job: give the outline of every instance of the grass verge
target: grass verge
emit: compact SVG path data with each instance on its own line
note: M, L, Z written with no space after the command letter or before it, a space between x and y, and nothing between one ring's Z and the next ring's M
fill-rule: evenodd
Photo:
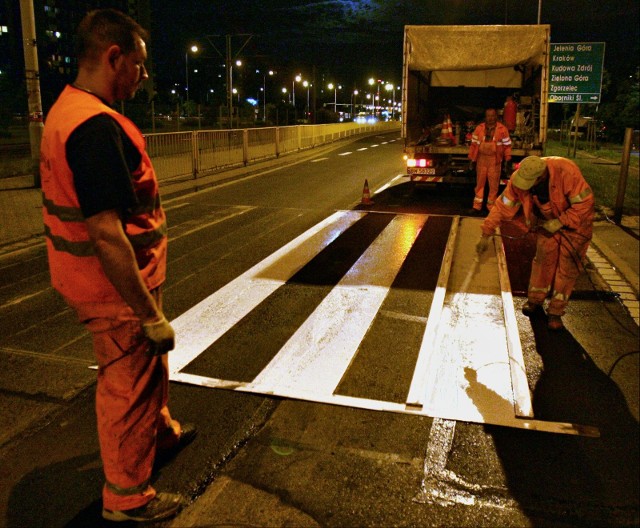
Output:
M592 188L596 199L596 206L611 211L615 208L620 178L620 164L622 156L622 149L618 146L600 148L593 152L578 150L574 160L580 168L585 178ZM637 156L631 156L623 205L623 214L637 216L640 212L640 170ZM567 146L557 141L551 140L547 142L546 155L567 157Z

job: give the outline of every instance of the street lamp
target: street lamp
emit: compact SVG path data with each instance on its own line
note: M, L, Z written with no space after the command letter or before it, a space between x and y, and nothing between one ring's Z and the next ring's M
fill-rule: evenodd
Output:
M332 83L328 84L328 90L334 90L334 113L337 113L337 92L338 88L341 88L341 86L336 86Z
M286 87L283 87L282 89L282 93L284 94L288 94L286 93L288 92ZM287 95L287 102L290 102L290 99Z
M387 83L385 86L385 90L389 92L390 91L392 91L392 115L391 119L394 120L395 116L394 114L395 108L395 85L391 83Z
M263 120L266 124L266 79L267 73L263 73ZM274 71L269 69L268 73L269 77L274 75Z
M301 75L302 74L297 74L292 82L292 103L295 108L295 82L299 82L302 80Z
M185 63L186 85L186 101L189 102L189 69L188 62L189 50L193 53L198 53L199 49L197 45L192 45L185 53Z
M305 112L305 118L307 118L308 120L309 108L309 88L310 84L308 81L304 80L302 84L307 90L307 98Z
M355 89L352 94L351 103L351 111L352 119L355 113L354 102L357 102L356 98L359 93L360 92L356 89Z

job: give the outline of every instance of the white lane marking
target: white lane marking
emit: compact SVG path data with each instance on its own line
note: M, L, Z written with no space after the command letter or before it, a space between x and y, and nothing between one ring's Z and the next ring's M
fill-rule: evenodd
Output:
M174 241L181 238L192 234L201 230L212 226L219 223L227 220L244 214L256 208L255 206L243 206L238 208L241 210L226 215L201 225L177 235L171 237L171 240ZM180 226L176 226L177 229Z
M403 175L398 175L382 186L373 192L374 195L382 192L391 186L395 182L399 179L403 177Z
M358 260L271 361L252 382L249 387L260 392L301 391L330 396L340 381L359 345L376 315L407 255L426 220L426 215L395 217Z
M317 224L229 283L172 321L176 336L177 347L169 356L170 372L177 372L194 359L268 296L280 287L312 258L366 213L353 211L339 211Z
M371 147L372 148L378 147L380 145L376 144L372 144Z
M356 150L359 152L364 151L368 149L368 147L363 147Z
M185 203L181 203L173 205L169 207L164 207L162 208L166 211L165 212L177 209L190 205L190 203L188 202L183 202Z
M382 146L383 145L389 144L388 143L386 140L385 142L381 142Z
M342 156L346 156L352 154L352 152L343 152L345 153L340 153L337 155Z
M18 297L1 305L0 309L2 309L24 302L50 290L50 287L45 288L36 292Z
M310 160L310 163L314 163L322 161L329 159L328 157L324 157L322 158L318 158Z

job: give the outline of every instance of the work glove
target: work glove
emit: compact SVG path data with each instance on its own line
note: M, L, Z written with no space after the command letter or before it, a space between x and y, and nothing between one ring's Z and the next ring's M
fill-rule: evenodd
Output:
M542 228L548 232L552 234L564 227L560 220L556 219L551 219L546 221L542 224Z
M149 323L143 323L142 326L143 332L150 343L150 351L152 355L161 355L165 354L174 348L175 344L175 332L163 314L160 320Z
M490 241L490 237L486 236L483 235L477 243L476 246L476 252L478 256L480 256L488 249Z

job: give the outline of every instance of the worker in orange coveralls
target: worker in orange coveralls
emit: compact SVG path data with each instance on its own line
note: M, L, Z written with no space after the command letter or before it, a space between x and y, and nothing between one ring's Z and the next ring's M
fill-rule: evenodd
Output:
M523 160L494 207L482 224L482 236L476 247L479 256L487 249L490 237L501 222L512 220L521 209L525 228L536 231L536 252L532 265L527 301L522 308L523 314L530 316L542 311L543 302L550 295L550 300L547 309L548 329L559 330L563 328L562 317L578 276L591 239L594 214L594 194L575 163L565 158L529 156Z
M96 407L98 434L106 482L103 488L103 518L113 521L153 521L168 518L178 511L184 499L178 494L156 492L150 483L154 463L171 456L195 438L196 428L173 420L168 409L168 351L174 348L174 331L162 313L161 290L166 271L167 231L165 215L160 202L156 175L145 147L145 139L134 123L110 107L117 100L131 99L148 76L145 68L147 32L129 17L111 8L89 12L78 27L78 75L73 85L66 86L46 118L41 147L41 168L46 242L52 283L93 335L93 345L98 364Z
M488 180L489 192L487 199L487 209L491 210L498 195L502 163L504 161L507 174L511 173L511 140L507 128L497 120L497 113L495 109L490 108L485 111L485 122L478 125L472 135L472 139L469 151L470 170L476 170L476 181L475 194L471 214L479 214L482 209L485 187Z
M507 96L504 106L503 113L503 122L510 134L513 134L516 128L517 120L517 114L518 106L512 96Z

